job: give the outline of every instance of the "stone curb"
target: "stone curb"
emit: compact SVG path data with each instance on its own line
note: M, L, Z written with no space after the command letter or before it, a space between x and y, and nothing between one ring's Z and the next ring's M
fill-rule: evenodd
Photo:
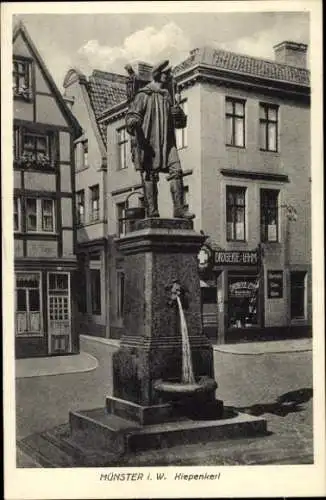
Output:
M255 355L282 354L296 353L303 352L312 351L312 344L311 339L305 339L302 341L294 340L286 341L287 343L283 341L251 343L241 344L213 345L213 350L221 353L240 355Z
M120 347L120 340L93 336L89 335L85 335L83 334L79 336L82 339L93 341L100 343L101 343L116 347Z
M82 351L80 354L65 356L59 356L47 358L29 358L16 360L16 373L15 378L18 379L45 376L51 376L87 372L95 370L98 366L98 362L95 357ZM60 359L60 363L58 363L58 359Z
M312 339L301 339L299 340L278 341L258 342L253 342L234 344L227 344L219 345L213 344L213 350L221 353L240 355L253 355L276 354L294 353L312 351ZM116 347L120 347L120 340L86 335L81 335L80 337L88 340L97 342Z

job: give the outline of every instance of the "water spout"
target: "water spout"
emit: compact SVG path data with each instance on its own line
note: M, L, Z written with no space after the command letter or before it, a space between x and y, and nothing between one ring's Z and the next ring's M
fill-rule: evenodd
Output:
M176 299L178 306L179 313L180 319L180 324L182 339L182 383L187 384L195 384L195 377L193 371L191 352L189 340L188 331L187 325L183 309L179 295L177 295Z

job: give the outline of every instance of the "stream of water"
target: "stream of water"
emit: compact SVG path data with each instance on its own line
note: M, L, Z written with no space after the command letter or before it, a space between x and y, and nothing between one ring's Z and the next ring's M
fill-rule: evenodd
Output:
M182 383L189 384L195 384L195 379L193 371L190 343L189 342L188 330L185 317L180 298L179 296L176 297L179 311L181 332L182 338Z

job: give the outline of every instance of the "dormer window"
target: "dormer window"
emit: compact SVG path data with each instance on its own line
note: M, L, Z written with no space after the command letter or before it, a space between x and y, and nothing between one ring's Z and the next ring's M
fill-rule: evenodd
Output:
M32 95L31 82L31 62L28 60L15 58L13 62L13 90L14 98L21 98L27 100L31 99Z

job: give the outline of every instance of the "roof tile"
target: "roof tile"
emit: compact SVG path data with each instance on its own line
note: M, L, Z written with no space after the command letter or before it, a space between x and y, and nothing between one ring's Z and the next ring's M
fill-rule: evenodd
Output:
M108 73L98 71L94 71L92 75L89 78L87 88L96 118L106 109L113 106L126 99L126 84L127 78L121 75L115 75ZM106 138L105 125L99 124L101 135L105 144Z
M233 71L260 78L269 79L308 86L310 85L310 73L308 69L288 65L275 62L271 60L265 60L257 58L222 50L205 47L206 48L195 49L187 59L175 67L174 73L178 74L191 67L198 64L204 64L216 68Z

